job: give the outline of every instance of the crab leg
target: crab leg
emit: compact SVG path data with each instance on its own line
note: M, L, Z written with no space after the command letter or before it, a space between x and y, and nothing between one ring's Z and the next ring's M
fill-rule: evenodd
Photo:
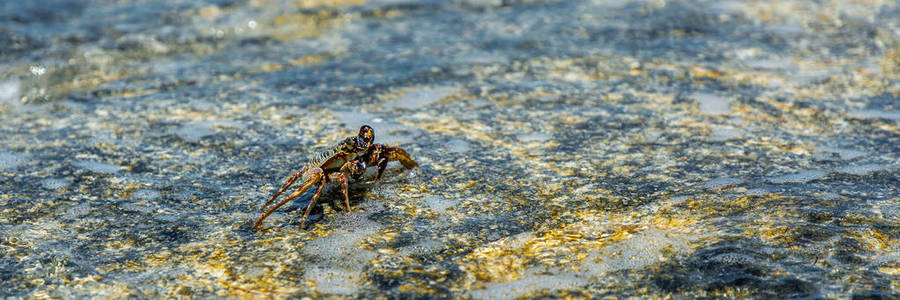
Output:
M383 173L387 166L388 160L387 158L381 158L379 161L378 166L377 177L376 175L375 181L380 181Z
M270 204L283 192L293 184L300 176L300 175L306 171L306 167L305 167L296 173L291 175L291 176L288 180L261 208L263 210Z
M305 228L305 225L308 219L308 216L311 211L311 210L315 205L323 189L326 184L326 180L323 179L319 181L321 181L321 183L317 189L306 209L303 215L301 224L300 228L303 229Z
M378 162L378 173L375 180L380 181L382 175L387 166L388 161L399 161L405 168L410 169L414 168L419 166L404 149L397 147L384 146L384 152L381 153L381 157Z
M316 168L309 171L310 178L300 187L293 193L272 207L261 216L254 225L252 229L257 229L263 220L276 210L276 209L305 192L310 187L323 180L321 180L323 177L323 170ZM314 197L313 203L315 200L315 195ZM322 185L324 186L324 182Z
M329 176L331 181L336 181L340 182L341 186L341 190L343 195L346 212L348 213L352 210L349 205L348 188L349 190L348 181L348 176L343 173L334 173Z

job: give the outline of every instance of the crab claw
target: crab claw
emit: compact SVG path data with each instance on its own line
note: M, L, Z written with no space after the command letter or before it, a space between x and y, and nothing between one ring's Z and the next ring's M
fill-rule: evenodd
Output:
M364 175L366 171L366 166L364 162L360 160L355 160L353 161L348 163L348 172L352 178L357 179L358 179Z
M373 144L368 150L365 155L366 162L366 166L378 165L378 173L375 180L379 182L383 173L387 166L387 163L391 161L399 161L406 169L411 169L419 166L404 149L397 147L393 147L382 144Z
M384 154L388 161L399 161L404 167L408 169L412 169L419 166L419 164L413 160L409 154L403 149L398 147L389 147L389 151Z

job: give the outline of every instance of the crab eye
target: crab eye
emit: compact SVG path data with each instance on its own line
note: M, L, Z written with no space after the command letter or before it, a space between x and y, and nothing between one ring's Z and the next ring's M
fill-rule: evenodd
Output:
M371 127L367 125L363 125L360 129L358 136L363 139L368 143L370 143L374 138L374 131Z

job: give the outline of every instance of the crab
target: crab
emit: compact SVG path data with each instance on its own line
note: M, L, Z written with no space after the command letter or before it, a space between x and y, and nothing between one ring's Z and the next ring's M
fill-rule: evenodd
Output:
M332 147L318 154L311 156L309 161L299 172L292 174L276 193L262 206L263 210L288 188L298 179L303 179L303 184L293 193L264 212L256 222L252 228L257 229L264 219L281 206L300 195L314 185L319 185L313 197L304 213L301 228L305 227L308 215L314 206L326 183L335 181L341 184L346 209L350 211L348 192L348 176L360 172L359 167L364 168L364 164L354 159L361 154L365 153L374 141L374 131L369 125L362 125L360 129L358 135L347 137Z
M343 195L345 210L348 214L351 210L348 194L348 186L349 178L360 178L365 172L367 166L379 165L379 170L376 182L380 179L388 161L399 161L409 169L419 166L402 148L373 143L374 139L374 130L369 125L362 125L357 136L348 137L327 150L312 156L307 164L298 172L291 175L286 182L261 208L265 211L253 226L254 231L260 226L263 220L281 206L302 194L313 186L318 186L303 215L300 227L305 228L309 213L315 205L325 185L330 182L340 182ZM265 209L298 179L302 179L304 183L294 192L267 210Z

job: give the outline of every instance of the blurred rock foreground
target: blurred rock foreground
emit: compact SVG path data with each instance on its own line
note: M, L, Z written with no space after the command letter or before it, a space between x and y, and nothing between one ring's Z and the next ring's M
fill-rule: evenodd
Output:
M87 1L0 1L0 298L206 298L210 297L415 298L615 297L900 298L900 5L894 1L330 1L248 0ZM402 146L423 166L410 172L393 163L380 183L372 175L351 184L351 214L340 210L338 189L328 188L312 216L309 230L299 230L299 216L312 195L307 194L267 218L261 231L249 230L263 202L312 155L355 131L364 123L376 128L376 142Z

